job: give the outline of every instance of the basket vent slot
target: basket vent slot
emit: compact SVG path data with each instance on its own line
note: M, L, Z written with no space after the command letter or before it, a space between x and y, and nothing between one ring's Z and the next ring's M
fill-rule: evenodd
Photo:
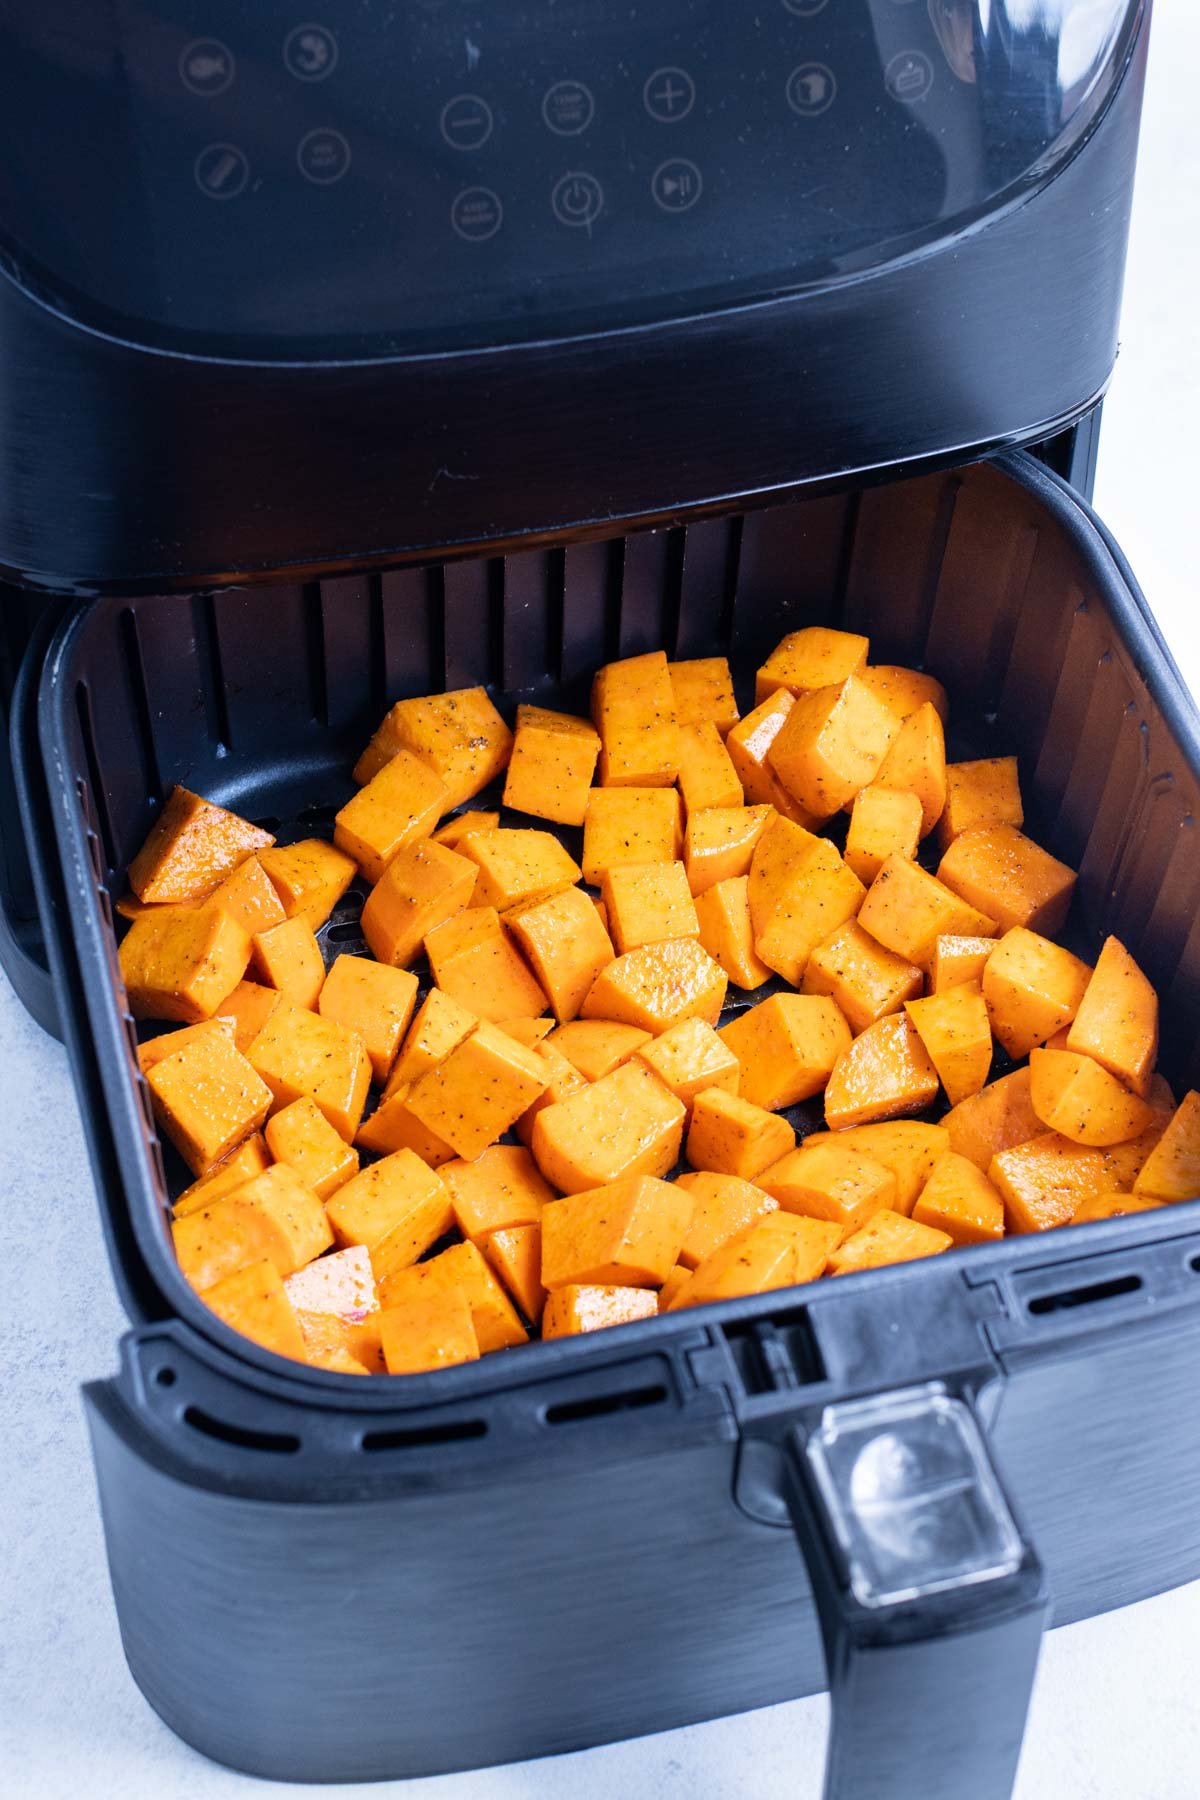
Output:
M198 1432L215 1440L238 1447L278 1454L294 1454L301 1449L301 1439L294 1434L273 1432L245 1427L216 1418L194 1405L185 1407L182 1417L185 1423Z
M545 1423L552 1426L581 1422L618 1413L641 1409L662 1404L670 1398L667 1388L661 1383L632 1389L552 1404L545 1409L543 1417Z
M1027 1311L1034 1317L1088 1305L1136 1292L1144 1286L1142 1278L1134 1273L1100 1282L1091 1283L1036 1296L1027 1302Z
M360 1441L361 1449L368 1452L423 1448L481 1439L487 1435L488 1427L486 1420L468 1419L421 1426L365 1432Z

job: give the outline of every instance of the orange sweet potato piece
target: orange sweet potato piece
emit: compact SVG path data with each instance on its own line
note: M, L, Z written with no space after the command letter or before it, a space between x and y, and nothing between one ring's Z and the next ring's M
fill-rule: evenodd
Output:
M946 797L946 767L944 733L941 717L933 704L926 702L905 720L895 735L875 777L876 786L914 793L920 802L922 815L920 834L923 838L932 831L944 809Z
M390 1095L395 1087L409 1085L440 1061L475 1028L478 1018L470 1009L451 999L435 987L428 993L415 1014L389 1077L385 1097Z
M272 1262L282 1277L290 1276L331 1245L333 1236L321 1202L286 1165L275 1165L210 1205L176 1219L171 1228L176 1255L185 1277L200 1292L238 1269L265 1259Z
M392 1083L376 1110L360 1124L355 1141L361 1149L384 1155L408 1149L432 1169L453 1160L456 1154L455 1150L416 1116L408 1105L413 1083Z
M691 1194L671 1183L645 1176L635 1176L556 1200L542 1212L542 1281L548 1292L566 1286L659 1286L674 1266L693 1213Z
M817 822L790 794L771 766L769 755L773 744L796 702L790 691L781 688L757 706L730 730L726 738L726 748L742 786L747 804L765 804L804 828Z
M533 969L560 1024L575 1018L594 980L613 958L613 945L594 905L580 889L571 886L551 896L511 909L505 921Z
M147 1075L155 1116L161 1130L178 1149L194 1176L202 1175L234 1150L244 1140L260 1130L272 1103L272 1093L224 1030L217 1030L184 1046L152 1065Z
M772 972L755 952L753 928L749 905L749 882L746 876L725 879L695 895L701 944L721 966L730 982L745 990L752 990L768 980Z
M1170 1202L1177 1202L1200 1196L1200 1094L1193 1090L1185 1095L1169 1124L1137 1173L1133 1185L1138 1198Z
M312 1097L327 1119L347 1142L352 1142L364 1109L370 1082L370 1065L357 1035L282 998L262 1030L249 1046L245 1055L273 1093L278 1109L307 1094Z
M696 1170L732 1175L751 1181L795 1146L795 1132L785 1118L721 1089L708 1089L696 1096L686 1143L686 1157Z
M978 1093L963 1101L946 1114L942 1122L949 1135L949 1147L986 1171L995 1155L1039 1136L1044 1128L1032 1106L1030 1072L1025 1067L990 1083Z
M852 675L842 683L806 693L796 702L771 746L768 760L784 787L804 810L816 818L825 818L851 803L859 790L875 778L897 728L894 715Z
M483 1242L482 1248L490 1266L526 1318L532 1322L541 1320L546 1301L546 1291L541 1281L541 1227L540 1222L508 1227L490 1233Z
M749 869L748 899L756 936L765 930L774 918L780 902L810 863L823 868L835 868L840 859L836 846L791 819L777 813L769 817L753 848Z
M316 1006L325 978L325 969L321 951L312 928L304 918L296 917L255 935L250 968L254 978L275 989L296 1006L312 1009Z
M548 1041L549 1046L572 1065L588 1083L598 1081L626 1062L643 1046L652 1041L652 1033L639 1027L601 1019L583 1019L568 1022L553 1032Z
M302 1361L307 1360L306 1344L297 1318L286 1294L283 1281L275 1265L267 1259L229 1273L202 1292L201 1297L207 1306L231 1328L276 1354Z
M920 1223L945 1233L959 1246L994 1240L1004 1236L1004 1209L1002 1197L983 1171L967 1158L950 1151L938 1159L910 1215Z
M407 964L416 956L426 936L437 926L470 904L478 875L476 864L464 855L424 839L397 852L368 897L362 912L362 930L372 953L379 962L399 967ZM476 843L480 834L472 834L465 842Z
M756 1185L740 1177L708 1171L699 1171L681 1175L675 1184L689 1195L693 1204L692 1214L679 1252L678 1263L686 1272L695 1269L722 1245L745 1230L757 1220L778 1209L778 1202Z
M119 949L119 962L131 1012L135 1018L158 1018L192 1024L211 1018L243 978L250 957L251 939L243 927L227 914L209 905L193 910L169 908L160 913L146 913L133 922Z
M272 835L238 816L177 785L128 870L130 887L144 904L191 903L204 900L224 877L257 851L274 843Z
M174 1201L172 1209L174 1217L181 1218L235 1191L253 1176L263 1172L271 1163L262 1135L256 1134L247 1139L228 1155L213 1166Z
M485 1020L442 1061L415 1082L408 1096L408 1104L417 1119L464 1158L475 1158L507 1131L543 1091L548 1079L545 1062Z
M273 884L288 918L303 917L316 932L324 924L357 875L356 863L345 853L321 839L309 839L261 852L257 858Z
M1157 1209L1164 1203L1160 1200L1115 1191L1098 1194L1082 1202L1070 1220L1071 1225L1083 1224Z
M433 840L451 849L456 849L463 838L471 832L497 829L500 824L500 813L496 811L469 810L453 814L432 835Z
M995 920L971 906L916 863L894 855L887 859L867 892L858 914L859 924L884 947L923 969L930 967L938 937L951 934L993 936L997 929Z
M677 1290L668 1311L801 1284L821 1276L840 1234L840 1227L831 1222L777 1211L755 1221L746 1230L725 1242L696 1268L690 1279Z
M667 663L677 720L680 725L712 721L723 737L739 720L729 661L723 657L708 657Z
M447 789L446 809L460 806L493 780L508 763L513 736L481 686L399 701L391 708L354 768L354 780L364 785L400 750L408 751L436 772Z
M716 1026L725 998L728 982L720 965L694 940L689 938L645 945L616 958L597 976L582 1005L582 1018L616 1020L657 1034L683 1019L695 1016Z
M481 1244L491 1233L514 1227L540 1223L543 1206L557 1197L538 1169L529 1151L521 1146L494 1144L472 1163L458 1158L443 1166L440 1173L450 1193L455 1223L466 1238Z
M865 686L891 711L898 722L902 722L928 702L934 706L944 724L949 716L949 704L945 689L933 676L910 668L892 665L873 665L857 670L857 679Z
M1051 936L1065 925L1075 884L1076 873L1010 824L965 830L954 839L939 863L938 879L969 904L997 920L1002 932L1019 925Z
M209 904L228 913L252 935L284 922L286 914L277 892L257 857L251 855L219 883L209 897Z
M427 1262L394 1271L381 1282L380 1295L383 1308L412 1306L421 1298L461 1291L466 1298L481 1355L527 1341L527 1333L513 1306L476 1245L464 1243L449 1248Z
M453 1223L452 1199L446 1184L411 1151L404 1148L367 1167L337 1190L325 1206L335 1240L341 1248L359 1246L368 1249L377 1282L387 1274L415 1262Z
M1077 1055L1069 1051L1035 1048L1030 1055L1031 1098L1034 1109L1045 1126L1083 1145L1102 1148L1125 1142L1141 1134L1152 1122L1152 1109L1089 1057Z
M1003 1198L1007 1230L1018 1232L1041 1230L1067 1224L1084 1201L1118 1186L1106 1157L1100 1151L1079 1146L1056 1132L1047 1132L993 1156L987 1176Z
M850 1031L836 1003L824 996L775 994L734 1018L720 1030L719 1037L737 1059L742 1074L738 1091L747 1101L768 1110L780 1110L817 1094L825 1085L838 1061L851 1044Z
M432 769L407 751L401 749L340 809L335 818L334 840L338 848L353 858L369 882L376 883L393 855L408 844L430 835L449 802L445 785Z
M678 727L679 787L689 814L696 809L719 807L740 808L744 801L743 790L735 768L715 723L706 721Z
M938 1088L938 1074L914 1026L904 1014L887 1016L865 1030L841 1056L831 1075L825 1094L825 1118L831 1130L892 1118L921 1110L935 1098Z
M182 1050L198 1045L217 1036L228 1043L237 1044L232 1020L216 1014L212 1019L171 1031L164 1032L139 1044L137 1050L137 1061L144 1075L158 1063Z
M689 811L684 842L684 863L691 894L696 897L723 881L747 875L757 842L775 815L769 805L739 806L711 806Z
M555 836L539 829L502 829L474 832L461 839L458 853L476 863L478 872L472 903L476 906L493 906L500 911L546 897L574 884L581 878L581 870Z
M683 842L682 800L674 788L627 787L616 789L593 789L589 794L585 816L582 857L583 879L597 886L606 871L624 863L672 862L680 855Z
M504 804L510 808L563 825L582 826L600 747L599 735L587 720L529 705L520 705L517 711L517 726L504 789Z
M991 1066L993 1050L990 1020L979 983L957 985L944 993L906 1002L905 1011L918 1033L952 1106L980 1090L986 1083Z
M251 1042L263 1028L281 997L278 990L247 980L242 980L221 1003L213 1018L226 1020L232 1023L236 1047L244 1053Z
M845 862L865 885L871 883L890 854L912 859L918 852L922 821L922 805L917 793L886 786L880 778L860 789L853 802L845 849Z
M1016 757L1000 757L947 765L945 805L938 826L938 840L944 850L965 830L998 825L1023 826L1024 817Z
M325 1254L287 1278L285 1287L289 1300L298 1313L305 1312L337 1317L350 1324L360 1324L377 1309L376 1286L369 1253L365 1247L357 1245Z
M678 774L680 753L673 691L664 652L657 651L607 664L594 676L591 699L592 718L601 738L599 777L603 787L670 787Z
M783 687L797 698L810 691L840 684L864 667L869 651L869 640L864 636L827 627L813 626L799 629L784 637L756 673L756 705Z
M625 1177L643 1174L658 1177L666 1175L678 1159L686 1108L644 1064L635 1060L624 1064L576 1094L543 1108L535 1115L531 1143L534 1156L545 1178L566 1194L598 1187Z
M412 1018L418 991L417 978L409 972L383 965L365 957L344 953L337 955L322 985L317 1010L323 1016L358 1034L370 1059L373 1078L381 1084L386 1082Z
M654 1316L657 1310L657 1296L652 1289L615 1286L566 1286L548 1296L542 1320L542 1336L545 1340L607 1328Z
M279 1111L266 1123L265 1140L275 1161L289 1165L306 1185L325 1201L358 1172L358 1154L330 1124L311 1097L304 1096Z
M818 1134L760 1173L758 1183L788 1212L834 1222L845 1237L856 1230L880 1209L894 1207L898 1185L890 1169L858 1148L843 1143L836 1134Z
M828 1140L861 1152L891 1171L896 1181L895 1198L889 1203L892 1210L910 1215L937 1161L950 1147L948 1132L942 1126L914 1120L893 1120L878 1122L840 1131L834 1134L814 1133L805 1138L806 1148Z
M712 1027L700 1019L691 1018L680 1022L639 1049L636 1055L690 1111L697 1094L705 1089L719 1087L733 1093L739 1091L740 1069L738 1058Z
M941 935L936 941L930 973L931 993L940 994L956 986L968 983L982 983L985 965L997 946L995 940L984 937L956 935Z
M1067 1041L1069 1050L1089 1056L1143 1098L1147 1096L1158 1047L1158 1000L1155 990L1124 946L1113 936L1106 939L1072 1023Z
M621 865L603 874L601 889L612 943L619 954L671 939L699 936L699 921L682 862Z
M923 984L922 969L884 948L864 930L856 920L850 920L812 951L805 968L801 991L807 995L826 995L836 1003L853 1033L859 1033L879 1019L900 1010L904 1002L920 994Z
M403 1304L383 1310L380 1319L381 1342L388 1374L394 1375L418 1373L477 1360L480 1352L467 1295L459 1289L452 1288L414 1296Z
M518 1120L515 1129L517 1135L526 1147L531 1147L535 1121L538 1113L546 1107L582 1091L589 1084L577 1068L551 1044L543 1042L535 1046L534 1053L546 1064L549 1077L546 1088Z
M952 1247L953 1241L947 1233L886 1209L877 1212L829 1256L830 1274L842 1275L916 1259L942 1252Z
M770 919L756 936L755 949L761 960L795 986L800 986L813 950L842 925L857 916L866 893L861 881L833 850L833 856L812 855L777 900ZM752 917L754 908L752 889L751 898Z
M479 1018L495 1022L508 1016L537 1016L545 1010L546 995L506 930L495 908L489 905L465 909L439 925L425 938L425 949L437 987Z
M1016 926L999 939L985 965L982 984L995 1035L1010 1056L1020 1059L1074 1019L1091 977L1091 969L1065 949L1037 933Z

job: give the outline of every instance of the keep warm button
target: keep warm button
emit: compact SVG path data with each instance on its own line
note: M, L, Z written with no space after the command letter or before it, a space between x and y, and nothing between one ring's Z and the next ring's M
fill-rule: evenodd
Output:
M651 190L654 200L661 210L670 213L681 213L690 209L700 197L703 185L700 171L694 163L684 158L672 158L659 165L651 179Z

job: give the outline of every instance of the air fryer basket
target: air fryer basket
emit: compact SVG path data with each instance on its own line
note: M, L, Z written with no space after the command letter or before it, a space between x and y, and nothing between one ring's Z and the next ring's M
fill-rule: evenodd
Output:
M117 974L111 899L161 797L177 780L297 836L325 828L347 791L347 765L394 697L483 680L499 696L585 698L588 675L604 659L660 646L681 657L729 651L743 692L764 652L796 625L827 621L869 633L873 660L923 664L945 681L965 747L1017 751L1035 834L1079 870L1078 928L1085 948L1116 931L1163 995L1163 1068L1181 1086L1200 1068L1196 715L1121 559L1076 496L1026 456L639 534L303 585L92 602L71 611L16 701L13 738L39 893L116 1272L134 1323L118 1378L87 1390L114 1587L131 1669L167 1722L209 1754L260 1773L331 1780L410 1774L544 1753L763 1704L823 1685L814 1603L825 1632L842 1777L933 1754L902 1720L927 1702L952 1713L972 1632L1012 1674L1013 1708L953 1761L943 1742L929 1792L1000 1792L1013 1770L1048 1576L1058 1623L1200 1574L1200 1522L1185 1501L1200 1455L1190 1373L1200 1330L1200 1221L1194 1204L1051 1234L513 1352L428 1376L369 1382L285 1364L222 1328L185 1287L168 1249L163 1168ZM1028 1541L1005 1581L902 1606L879 1717L856 1715L849 1693L883 1654L878 1618L855 1615L846 1558L804 1458L827 1410L902 1389L959 1403L986 1429ZM938 1634L953 1649L934 1674L911 1646ZM329 954L355 936L352 904L326 928Z

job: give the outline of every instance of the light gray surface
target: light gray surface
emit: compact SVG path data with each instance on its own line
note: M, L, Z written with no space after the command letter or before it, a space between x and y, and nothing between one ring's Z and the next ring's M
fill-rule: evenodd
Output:
M111 1605L78 1384L112 1370L123 1320L111 1285L64 1053L26 1019L0 977L0 1206L6 1225L0 1268L0 1554L0 1795L5 1800L222 1800L270 1790L208 1764L174 1739L145 1706L125 1671ZM1122 356L1107 408L1097 495L1163 624L1185 676L1200 691L1195 532L1199 392L1193 322L1200 283L1200 159L1196 150L1193 95L1200 62L1200 14L1183 0L1159 6L1125 307ZM1200 1766L1200 1719L1193 1674L1200 1663L1199 1585L1051 1635L1044 1650L1017 1790L1021 1800L1192 1800ZM813 1700L550 1762L433 1781L325 1792L445 1800L667 1797L682 1800L799 1800L817 1793L826 1719L825 1700Z

